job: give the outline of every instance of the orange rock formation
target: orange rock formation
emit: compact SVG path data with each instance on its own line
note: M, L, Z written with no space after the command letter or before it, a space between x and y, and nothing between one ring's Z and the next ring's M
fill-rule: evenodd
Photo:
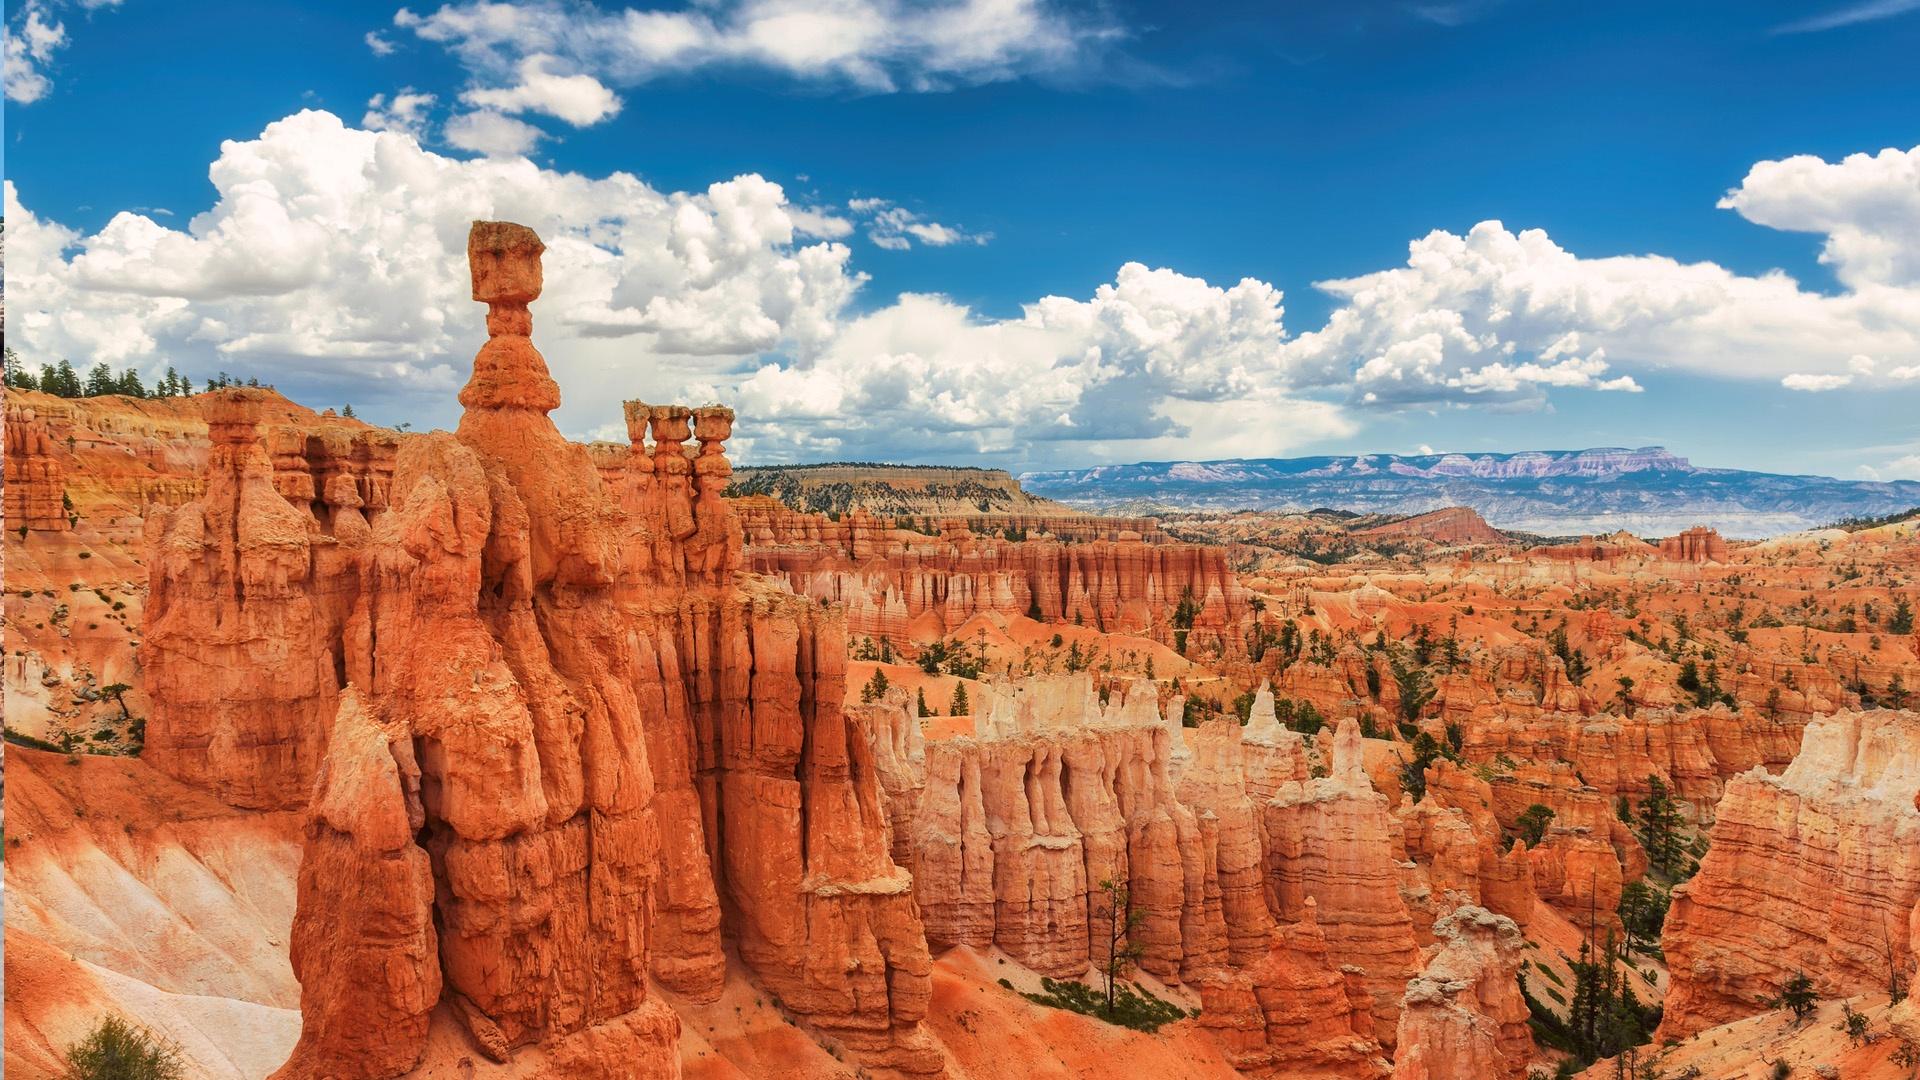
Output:
M1223 548L1173 543L1144 543L1132 530L1115 534L1120 538L1066 542L1037 539L1017 543L992 534L980 535L958 520L947 521L937 538L894 528L894 522L855 510L839 520L792 512L768 499L741 500L750 569L785 579L796 593L844 605L852 635L890 638L901 644L948 635L973 615L992 613L1082 624L1108 632L1146 637L1170 645L1186 639L1193 654L1242 652L1250 611L1247 595L1227 566ZM1188 625L1180 625L1183 601L1194 609Z
M1393 1045L1400 999L1418 959L1413 922L1400 892L1400 848L1386 796L1375 791L1364 770L1359 726L1350 719L1342 723L1334 741L1330 776L1285 784L1262 810L1267 840L1269 904L1280 919L1289 922L1304 918L1309 900L1315 901L1317 919L1334 962L1363 968L1377 1036L1383 1045Z
M1733 780L1721 802L1707 855L1694 879L1676 888L1662 943L1674 977L1658 1037L1679 1038L1762 1010L1797 971L1808 975L1823 996L1847 995L1887 987L1891 975L1913 972L1915 920L1920 914L1920 713L1883 711L1826 716L1807 726L1801 752L1777 778L1758 769Z
M1727 548L1724 540L1715 530L1702 526L1696 526L1659 542L1660 557L1673 561L1686 562L1725 562L1727 557Z
M34 409L8 401L4 421L4 519L14 529L63 531L69 528L68 511L65 505L65 468L53 445L53 438L44 419Z
M1336 967L1329 957L1326 941L1313 917L1313 905L1309 901L1303 920L1276 929L1262 958L1240 969L1221 969L1204 976L1198 985L1203 1003L1200 1023L1223 1047L1235 1068L1248 1076L1298 1078L1302 1080L1375 1080L1386 1075L1386 1067L1373 1036L1372 1005L1356 969Z
M1528 1026L1529 1012L1515 979L1522 963L1523 938L1511 920L1471 906L1461 908L1434 924L1437 943L1420 974L1408 984L1400 1014L1393 1080L1492 1080L1524 1076L1534 1048Z
M730 412L628 404L632 450L610 489L586 448L566 443L546 416L559 395L529 337L541 242L521 226L478 223L470 240L475 299L489 303L489 339L476 359L458 434L412 437L399 446L386 499L369 500L369 477L315 468L317 498L303 507L287 500L259 427L260 394L228 390L206 399L213 444L206 495L156 524L150 646L155 708L149 734L155 763L242 805L311 805L293 953L304 1005L301 1042L279 1077L398 1076L422 1058L435 1000L482 1054L500 1061L535 1043L553 1076L675 1075L678 1018L646 989L648 976L696 998L718 993L724 931L749 969L789 1008L877 1072L932 1076L943 1067L920 1023L929 999L929 960L907 874L890 860L887 823L866 738L844 715L845 631L835 613L739 573L740 534L723 499ZM354 957L385 957L381 978L364 976ZM277 675L224 685L219 669Z

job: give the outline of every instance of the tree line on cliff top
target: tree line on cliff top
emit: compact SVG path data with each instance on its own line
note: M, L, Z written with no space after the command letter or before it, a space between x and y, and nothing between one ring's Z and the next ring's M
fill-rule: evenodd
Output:
M28 369L9 347L5 352L4 382L7 387L41 392L64 398L115 396L154 399L188 396L200 392L238 386L271 388L271 384L263 384L256 378L240 379L221 371L197 389L192 378L180 375L171 365L153 386L147 386L136 369L130 367L116 374L106 362L96 363L83 378L66 358L53 365L42 365L37 373ZM346 415L352 415L349 406Z

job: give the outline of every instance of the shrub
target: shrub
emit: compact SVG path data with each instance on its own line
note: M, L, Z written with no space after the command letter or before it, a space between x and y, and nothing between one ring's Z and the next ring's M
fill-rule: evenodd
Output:
M1070 980L1059 981L1042 977L1042 992L1021 995L1035 1003L1076 1012L1135 1030L1153 1032L1163 1025L1188 1018L1190 1014L1178 1005L1158 998L1135 985L1116 983L1113 990L1113 1007L1108 1009L1105 996L1100 989L1082 982Z
M7 728L4 732L4 741L11 744L27 747L33 749L57 753L62 752L64 748L46 740Z
M118 1016L108 1016L84 1039L68 1047L62 1080L186 1080L186 1068L177 1047L169 1041Z
M1772 1003L1776 1007L1789 1009L1797 1021L1803 1021L1817 1008L1818 998L1814 991L1812 981L1804 972L1796 971L1795 975L1786 982L1780 993Z

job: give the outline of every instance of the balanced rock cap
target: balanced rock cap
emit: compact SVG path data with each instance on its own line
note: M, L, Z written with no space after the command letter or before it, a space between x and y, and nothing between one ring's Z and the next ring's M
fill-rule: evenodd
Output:
M543 285L541 262L544 244L532 229L518 223L494 221L474 221L470 230L468 248L474 300L491 304L526 304L540 297Z

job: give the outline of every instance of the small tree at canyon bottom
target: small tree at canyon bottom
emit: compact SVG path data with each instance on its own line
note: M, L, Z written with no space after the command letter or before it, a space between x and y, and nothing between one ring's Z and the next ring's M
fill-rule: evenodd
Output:
M1796 1023L1804 1022L1819 1004L1811 979L1802 971L1798 971L1786 982L1772 1003L1776 1008L1785 1008L1793 1014Z
M1104 921L1106 944L1106 956L1102 969L1107 1016L1111 1017L1114 1010L1116 980L1135 964L1141 954L1141 946L1130 938L1132 933L1144 916L1143 912L1136 911L1131 902L1130 888L1108 877L1099 883L1105 910L1098 917Z
M1623 886L1617 910L1626 933L1625 953L1630 957L1636 948L1657 953L1659 938L1671 903L1667 894L1643 882L1632 882Z

